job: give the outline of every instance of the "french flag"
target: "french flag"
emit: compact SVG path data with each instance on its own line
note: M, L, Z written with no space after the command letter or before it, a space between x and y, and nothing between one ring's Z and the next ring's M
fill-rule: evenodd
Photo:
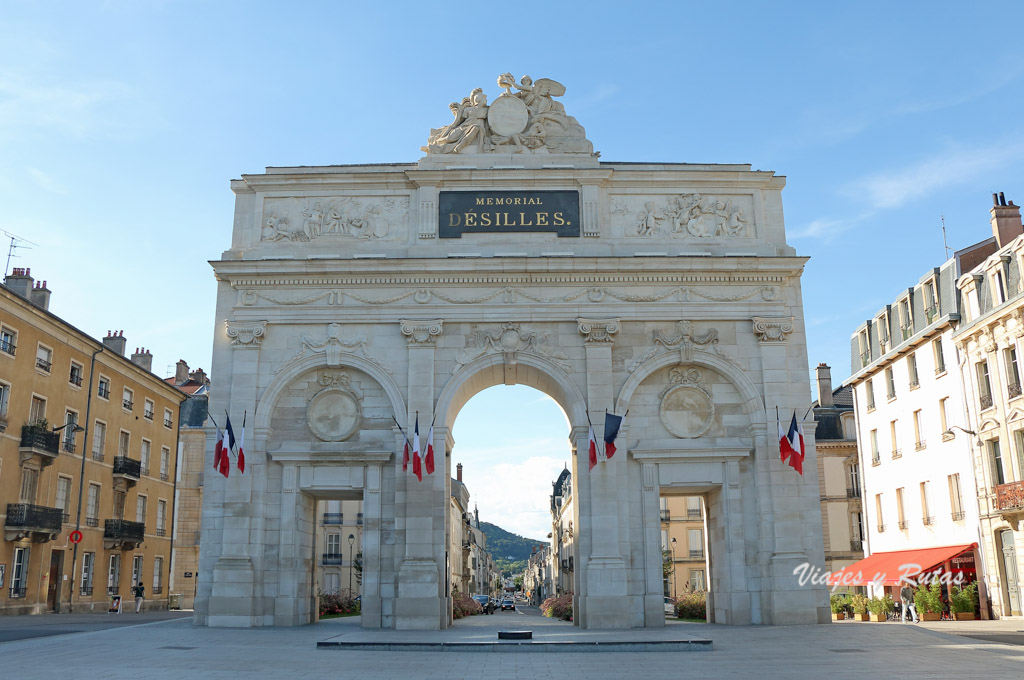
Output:
M426 453L424 460L424 464L425 470L428 475L433 474L434 470L433 430L433 425L431 425L428 435Z
M413 446L413 471L419 481L422 481L422 475L420 451L420 441L418 425L418 413L417 415L415 423Z
M596 437L592 424L589 428L589 438L588 442L589 458L589 469L593 469L597 462L597 450Z
M605 429L604 436L606 459L611 459L616 451L615 441L619 434L624 416L620 416L610 413L606 413L605 418Z

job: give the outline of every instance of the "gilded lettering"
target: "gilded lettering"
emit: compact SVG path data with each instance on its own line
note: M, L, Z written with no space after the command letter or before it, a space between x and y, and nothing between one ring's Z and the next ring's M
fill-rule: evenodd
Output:
M454 213L449 213L449 227L456 227L461 226L461 215Z
M486 199L478 197L477 199L476 197L476 205L484 205L489 203L490 199Z
M465 215L465 227L471 227L476 226L476 219L477 215L471 212L467 212Z
M491 226L492 213L485 212L480 215L480 225L485 227L487 226Z
M549 213L545 212L537 212L536 215L537 222L537 226L548 226L548 217Z
M554 226L562 226L568 223L563 219L563 213L560 211L554 213L553 222Z
M520 213L520 218L521 226L533 226L533 222L527 222L525 215L525 213L521 212Z

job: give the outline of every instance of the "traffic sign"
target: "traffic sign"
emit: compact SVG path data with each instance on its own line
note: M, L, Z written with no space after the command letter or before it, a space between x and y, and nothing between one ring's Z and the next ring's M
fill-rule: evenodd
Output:
M74 544L78 544L82 539L83 536L81 531L75 530L70 533L69 537L69 541Z

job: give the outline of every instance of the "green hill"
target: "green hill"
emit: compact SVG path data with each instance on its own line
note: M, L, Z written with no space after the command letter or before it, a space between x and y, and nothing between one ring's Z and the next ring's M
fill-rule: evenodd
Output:
M540 547L548 544L548 539L532 539L511 533L495 525L485 522L480 522L480 528L487 538L487 549L491 554L499 568L507 575L521 572L526 567L526 562L531 554L534 546Z

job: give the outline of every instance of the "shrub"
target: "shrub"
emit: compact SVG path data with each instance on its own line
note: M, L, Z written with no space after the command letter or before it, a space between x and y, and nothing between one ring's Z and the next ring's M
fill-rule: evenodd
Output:
M836 593L830 597L830 607L833 614L846 613L850 606L850 599L849 595Z
M962 587L958 587L954 585L950 587L950 603L951 611L955 613L973 613L975 610L977 583L971 583Z
M706 592L702 591L693 591L695 592L686 593L677 598L675 605L677 617L689 619L706 619Z
M867 614L869 607L869 601L867 597L861 594L854 594L851 599L851 603L854 613L862 615Z
M350 593L343 594L335 593L325 593L321 592L318 597L319 601L319 615L322 617L326 615L347 615L359 612L359 604Z
M868 607L871 613L878 616L887 615L894 610L894 600L888 595L886 595L881 598L873 597L868 601Z
M468 616L481 614L483 610L480 604L470 596L462 593L453 593L453 619L459 619Z
M919 584L914 594L914 601L916 610L920 613L924 612L931 613L941 613L943 610L941 595L941 585L938 578L933 578L930 585Z
M564 620L571 621L573 616L573 607L572 602L574 593L570 592L559 596L547 598L541 605L541 609L544 616Z

